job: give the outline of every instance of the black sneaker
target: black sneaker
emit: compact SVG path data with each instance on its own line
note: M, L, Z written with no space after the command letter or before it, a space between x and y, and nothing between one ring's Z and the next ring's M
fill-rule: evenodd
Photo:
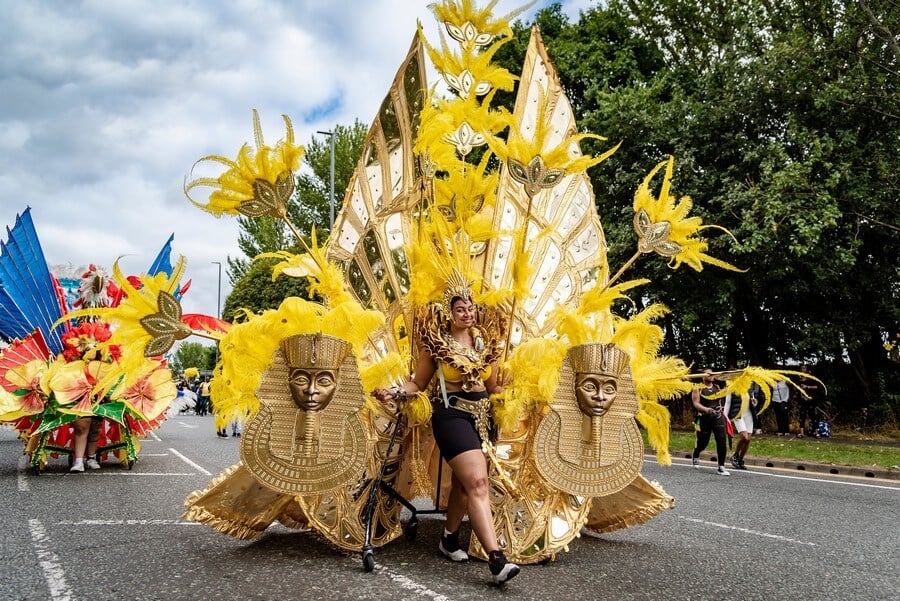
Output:
M457 531L448 535L442 535L439 545L439 551L447 558L455 562L466 562L469 558L468 554L460 548L459 541L459 531Z
M746 470L747 468L746 466L743 458L739 459L739 469L742 470Z
M488 563L494 584L502 584L516 576L520 571L520 567L517 565L508 561L503 552L498 550L489 552Z
M736 469L742 469L741 466L741 459L736 456L737 455L732 455L730 459L732 466Z

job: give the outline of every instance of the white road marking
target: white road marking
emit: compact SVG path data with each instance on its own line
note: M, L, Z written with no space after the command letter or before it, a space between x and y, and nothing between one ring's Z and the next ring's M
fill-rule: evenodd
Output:
M68 472L55 472L51 473L47 472L43 472L41 477L48 476L94 477L105 476L128 476L132 477L145 476L196 476L196 472L183 473L161 472L162 473L142 472L125 471L115 470L102 470L96 471L72 474Z
M150 520L146 519L142 520L131 519L125 520L112 520L86 519L84 520L65 520L55 523L58 525L83 526L131 525L173 525L186 526L203 525L197 522L191 522L179 520L154 519Z
M437 601L452 601L449 597L434 591L422 585L417 583L405 575L399 574L375 562L374 573L387 577L402 588L406 590L412 591L419 596ZM362 563L361 555L351 556L347 555L347 561L352 563L358 568Z
M36 519L29 519L29 527L33 543L38 557L39 563L50 591L50 600L55 601L71 601L72 593L66 581L65 573L56 554L51 549L49 538L41 522Z
M139 457L164 457L168 456L168 453L140 453Z
M179 452L173 448L169 448L169 451L177 456L189 465L204 474L210 476L212 475L212 473L203 468L196 463L187 458Z
M159 442L163 441L162 440L154 431L151 431L147 434L156 441Z
M827 483L880 489L900 492L900 487L896 486L870 484L859 482L841 481L824 478L820 478L812 476L800 476L772 473L760 471L752 471L748 470L748 473L765 476L780 478L813 481ZM846 476L857 478L859 476Z
M21 492L27 492L31 490L27 479L26 471L28 467L28 456L22 455L19 459L17 471L18 491Z
M749 529L712 522L694 518L690 518L683 516L678 516L678 518L686 521L742 532L748 534L769 538L786 542L800 544L810 546L817 546L815 543L802 541L779 535L772 534Z
M199 427L198 425L183 423L185 422L178 421L180 422L175 422L177 423L181 426L186 428L195 429Z
M813 476L814 472L803 472L809 475L797 475L774 473L768 471L752 470L731 470L733 475L742 473L779 478L818 482L880 489L889 490L900 492L900 486L896 486L872 484L867 483L823 478ZM686 468L694 468L690 463L673 462L672 467L676 466ZM714 469L714 466L701 466L701 469ZM651 460L645 459L645 463L656 463L655 459ZM848 476L845 478L859 478L859 476ZM770 469L784 469L782 468L767 468Z

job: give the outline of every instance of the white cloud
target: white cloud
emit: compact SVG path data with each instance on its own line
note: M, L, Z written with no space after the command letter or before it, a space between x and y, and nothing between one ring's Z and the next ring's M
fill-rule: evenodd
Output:
M233 155L243 142L252 141L251 108L258 108L268 142L284 136L281 114L290 115L300 142L339 123L370 122L413 38L418 19L434 43L438 26L424 3L395 0L295 2L268 0L165 2L138 0L63 2L41 0L0 3L0 180L0 226L12 226L16 215L29 206L48 261L52 264L99 264L108 268L119 256L125 273L145 270L171 232L175 234L174 255L185 254L193 285L184 300L185 311L215 314L218 283L218 262L239 255L236 220L203 214L183 197L182 184L195 160L207 154ZM497 14L506 14L520 3L500 1ZM585 8L586 1L564 2L567 15L572 7ZM222 300L231 290L223 270Z

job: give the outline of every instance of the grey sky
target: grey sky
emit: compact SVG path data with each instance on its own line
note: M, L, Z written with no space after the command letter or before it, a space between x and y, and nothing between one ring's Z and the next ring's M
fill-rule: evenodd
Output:
M16 215L29 206L49 263L80 265L94 263L109 268L118 256L125 274L145 271L170 233L174 233L173 256L185 255L192 287L184 300L184 312L216 313L217 266L210 263L238 255L236 220L226 217L218 219L189 205L182 192L183 181L195 160L210 153L233 157L244 142L252 141L252 108L259 110L267 143L283 137L282 113L292 118L298 142L306 143L315 132L356 120L369 124L408 48L419 19L434 44L438 30L426 2L407 0L326 1L218 0L173 1L139 0L28 1L0 0L0 226L12 227ZM593 1L563 2L565 12L573 18ZM495 11L504 15L522 4L500 0ZM222 300L230 289L223 270ZM529 20L543 0L520 18Z

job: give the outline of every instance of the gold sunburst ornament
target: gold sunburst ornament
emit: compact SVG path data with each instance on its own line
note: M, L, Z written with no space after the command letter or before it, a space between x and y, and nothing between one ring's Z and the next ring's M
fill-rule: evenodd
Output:
M530 196L536 195L540 190L554 187L565 174L565 170L557 168L547 168L541 156L537 155L526 165L514 158L509 158L507 163L511 177L525 187L526 193Z
M693 204L689 197L677 198L670 193L674 167L674 157L670 156L666 161L662 161L653 168L638 188L635 194L633 207L635 211L634 226L639 239L638 254L653 252L671 259L671 266L677 269L683 262L699 272L705 263L734 271L742 270L726 262L706 254L708 243L698 235L702 230L712 228L719 229L731 235L727 229L713 225L704 225L701 217L688 217ZM666 169L658 197L654 197L649 187L651 180L664 165Z
M194 332L181 321L182 313L180 303L168 292L160 291L158 298L158 312L142 317L139 321L147 333L151 336L151 340L144 349L144 356L149 357L159 356L169 351L176 341L186 338Z

